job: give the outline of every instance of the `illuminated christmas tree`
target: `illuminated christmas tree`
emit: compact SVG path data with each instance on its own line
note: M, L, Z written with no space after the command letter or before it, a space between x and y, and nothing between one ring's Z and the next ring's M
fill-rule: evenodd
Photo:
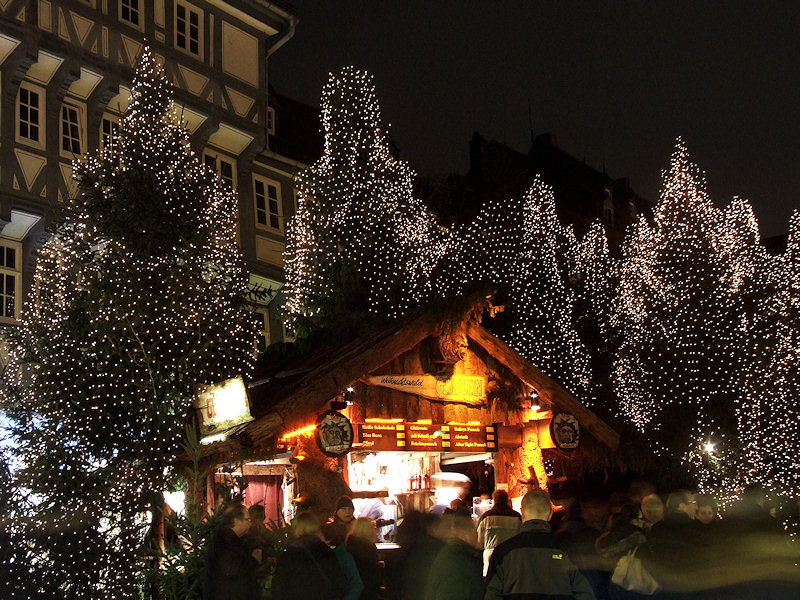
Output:
M748 338L747 355L752 357L752 370L743 373L738 382L742 395L742 403L737 414L739 431L746 460L743 465L741 484L759 483L774 494L787 496L794 501L800 491L800 422L798 418L797 399L800 394L800 215L796 212L791 216L787 248L784 254L776 257L761 255L756 258L758 285L749 299L751 334Z
M609 412L613 396L611 377L618 336L612 324L612 303L617 290L616 279L617 265L610 253L608 241L603 224L596 221L578 244L572 263L570 283L575 292L575 303L573 311L573 321L579 338L587 351L590 364L590 384L586 400L603 413Z
M46 598L138 598L137 574L146 526L145 511L152 509L170 477L169 458L178 451L184 425L190 415L193 386L251 372L256 326L243 304L248 282L236 241L237 201L234 194L205 168L190 149L188 134L171 108L170 87L153 55L146 49L136 72L130 108L120 124L120 140L111 150L75 163L78 195L65 206L65 216L50 239L38 251L34 288L15 336L11 364L5 379L5 399L17 425L15 433L21 467L14 472L18 483L35 499L24 524L30 547L30 578L16 586L15 597Z
M430 272L436 263L439 251L434 220L424 205L412 192L414 173L406 163L393 157L389 138L383 125L373 78L367 73L348 66L330 77L322 93L322 122L325 140L323 156L311 167L300 174L297 181L300 192L297 214L288 225L286 253L286 308L294 325L302 331L318 325L357 320L365 314L394 318L404 314L427 296Z
M521 245L522 251L513 262L509 261L513 275L511 288L514 310L514 326L510 336L510 344L523 356L577 397L586 400L590 386L590 365L587 350L580 340L574 324L575 293L570 282L570 262L574 260L577 243L571 227L560 225L555 209L555 200L552 188L537 177L524 199L524 213Z
M690 160L682 141L678 139L652 225L640 217L624 246L615 318L623 334L615 369L615 386L619 399L619 412L650 438L652 449L664 460L689 461L708 487L726 484L730 478L714 468L720 456L739 456L736 416L740 401L737 383L739 376L749 369L743 346L749 333L745 300L753 285L753 260L757 238L754 221L747 216L747 203L735 203L725 212L714 207L707 193L704 176Z

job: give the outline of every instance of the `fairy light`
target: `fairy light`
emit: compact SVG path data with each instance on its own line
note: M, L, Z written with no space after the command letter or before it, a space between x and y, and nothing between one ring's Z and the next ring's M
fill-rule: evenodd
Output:
M285 257L287 311L290 323L301 332L306 322L321 323L333 316L364 310L376 315L396 318L419 304L429 293L431 271L437 262L441 245L432 215L413 193L414 172L407 163L393 159L372 76L351 66L331 75L322 93L322 126L324 134L324 150L321 158L297 177L299 192L298 211L288 224Z
M795 401L800 383L795 370L800 353L800 329L798 321L798 219L794 215L786 254L770 258L759 243L758 225L748 202L737 197L724 209L714 207L706 190L705 177L691 161L683 141L678 138L652 225L640 217L624 245L614 319L623 336L615 365L615 385L619 400L619 413L650 438L659 457L679 457L689 466L701 490L715 494L723 507L735 501L744 484L760 483L774 494L796 495L799 489L798 451L800 436Z
M135 76L130 107L120 124L120 144L74 163L79 196L67 202L64 221L37 252L33 291L22 315L5 380L6 399L13 402L20 467L15 473L16 483L38 499L21 509L13 527L26 538L30 573L15 597L138 598L141 568L138 556L148 524L145 517L154 491L163 490L172 476L166 458L179 451L194 384L213 382L252 371L256 324L241 303L249 282L237 241L237 198L191 152L187 131L170 110L171 88L151 51L145 50Z

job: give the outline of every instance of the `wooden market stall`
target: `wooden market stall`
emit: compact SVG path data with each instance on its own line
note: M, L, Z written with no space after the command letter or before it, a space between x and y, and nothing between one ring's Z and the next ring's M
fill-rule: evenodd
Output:
M356 497L388 497L403 510L431 508L437 479L449 464L474 463L491 471L493 487L505 487L512 498L522 496L529 486L548 487L571 476L588 463L606 461L620 443L618 434L575 398L480 324L480 312L472 310L454 322L432 312L392 325L373 334L278 364L247 388L253 420L207 446L210 459L221 464L236 456L246 461L283 455L286 494L326 515L340 493L351 493Z

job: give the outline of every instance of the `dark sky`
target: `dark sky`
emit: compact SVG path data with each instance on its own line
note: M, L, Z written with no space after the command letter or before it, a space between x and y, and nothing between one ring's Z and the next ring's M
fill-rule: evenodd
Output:
M764 236L785 232L792 209L800 208L800 2L666 2L654 1L610 2L450 0L292 0L300 21L295 36L270 58L270 81L282 93L316 106L329 71L351 64L374 74L385 120L402 155L420 173L436 176L468 170L468 141L475 130L525 153L530 145L529 105L535 133L554 132L560 148L615 177L628 177L638 193L656 201L676 136L682 135L695 161L706 171L712 197L723 206L736 194L752 201Z

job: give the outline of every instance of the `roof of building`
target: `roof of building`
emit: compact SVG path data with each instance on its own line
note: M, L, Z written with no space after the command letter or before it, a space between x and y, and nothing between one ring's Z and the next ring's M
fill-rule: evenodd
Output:
M413 348L427 338L441 336L444 320L432 310L421 315L396 322L371 334L317 349L309 354L276 363L260 374L261 379L250 385L248 393L251 405L251 413L255 420L229 436L228 440L210 445L208 453L221 453L249 448L257 449L272 446L279 436L307 425L310 414L315 414L351 384ZM466 336L495 358L519 379L536 390L541 398L555 408L574 414L585 428L600 442L614 450L619 443L619 436L614 430L554 381L479 324L469 313L464 322Z

